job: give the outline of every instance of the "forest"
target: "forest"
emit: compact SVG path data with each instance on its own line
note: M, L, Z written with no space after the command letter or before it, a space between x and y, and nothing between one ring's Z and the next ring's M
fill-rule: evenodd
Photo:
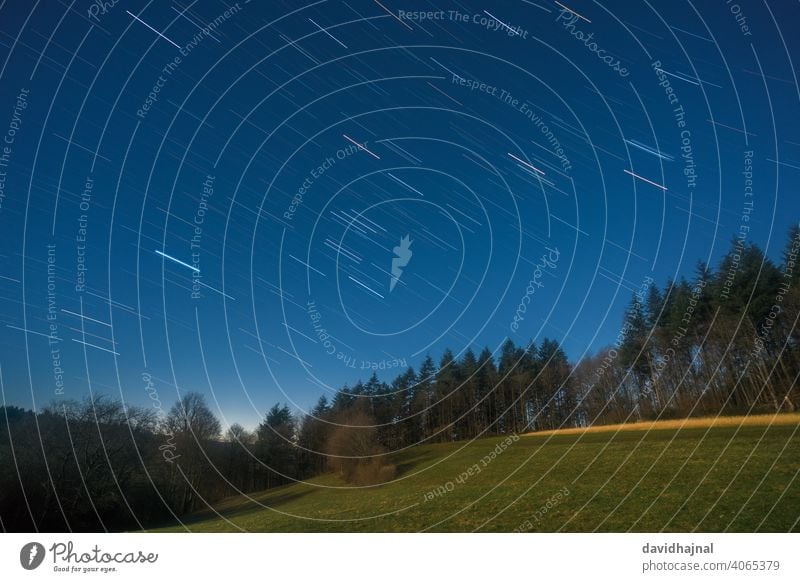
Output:
M799 402L800 344L798 340L800 227L791 228L780 262L772 262L757 246L737 237L715 270L700 262L692 279L669 280L661 288L649 279L634 289L614 343L573 364L554 338L518 345L508 339L497 352L467 349L457 355L446 349L437 362L428 355L416 371L411 367L388 383L375 376L340 389L330 400L324 395L307 415L294 415L287 405L275 404L253 432L237 424L224 428L200 393L187 393L163 416L151 407L130 405L103 395L79 401L57 400L38 412L7 405L0 410L0 527L6 531L111 531L141 529L171 522L226 496L262 490L332 471L351 484L379 484L392 479L397 471L390 454L414 445L573 427L687 417L793 411Z

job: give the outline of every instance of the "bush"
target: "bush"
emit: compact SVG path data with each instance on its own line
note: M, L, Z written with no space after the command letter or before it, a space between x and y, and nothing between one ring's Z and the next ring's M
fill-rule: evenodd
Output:
M356 485L371 485L384 483L392 479L396 473L396 467L385 462L385 449L380 445L372 417L362 410L348 410L336 419L338 425L332 431L328 445L328 466L347 482Z

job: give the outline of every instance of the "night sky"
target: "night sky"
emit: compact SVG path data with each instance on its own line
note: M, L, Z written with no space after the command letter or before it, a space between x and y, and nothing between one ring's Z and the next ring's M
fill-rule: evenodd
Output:
M693 275L698 259L715 265L741 231L776 261L800 212L800 93L796 79L800 6L795 2L584 1L426 2L364 0L300 2L18 0L0 2L0 364L4 403L39 409L51 401L101 393L165 410L185 391L202 391L223 422L254 426L275 401L305 412L319 396L377 373L388 381L429 354L438 360L445 348L498 350L507 337L520 344L556 338L574 363L613 341L632 293L650 276L658 283Z

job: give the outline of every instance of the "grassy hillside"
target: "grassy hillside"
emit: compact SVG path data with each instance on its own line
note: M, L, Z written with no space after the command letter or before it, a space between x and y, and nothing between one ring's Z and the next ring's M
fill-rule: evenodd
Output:
M393 456L398 468L398 480L382 486L355 488L330 475L244 497L227 498L212 509L189 515L182 526L159 530L208 532L235 531L289 532L294 531L483 531L506 532L518 529L529 531L800 531L800 414L723 421L722 426L695 420L681 429L674 422L641 425L638 430L608 431L591 430L580 433L524 435L503 450L495 447L505 439L484 439L469 443L440 444L417 447ZM486 462L494 450L502 451Z

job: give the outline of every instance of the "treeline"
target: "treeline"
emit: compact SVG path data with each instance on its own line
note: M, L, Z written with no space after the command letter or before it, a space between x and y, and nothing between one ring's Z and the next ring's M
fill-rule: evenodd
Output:
M303 419L298 441L308 449L331 453L312 445L327 442L330 432L349 414L357 414L361 425L373 426L375 443L382 449L392 451L427 442L443 442L557 427L571 419L577 403L570 379L571 367L565 354L556 341L546 339L538 347L533 344L518 348L510 339L501 348L496 356L486 347L477 355L469 348L458 359L447 349L437 365L431 357L426 357L417 372L411 367L390 383L382 382L374 375L367 381L343 388L336 393L331 403L323 396L309 417ZM325 459L321 454L319 464Z
M200 394L189 393L173 405L162 419L152 407L125 406L121 402L102 396L82 401L58 401L37 413L12 406L0 407L0 525L3 531L110 531L129 530L176 522L180 517L228 495L271 487L305 475L290 459L297 459L294 429L287 409L273 408L256 436L233 424L223 435L221 425ZM270 423L288 439L276 437Z
M339 425L325 425L324 440L312 443L321 454L304 450L305 439L322 437L323 432L312 428L318 420L309 415L298 420L285 405L269 408L262 423L252 433L236 423L224 430L200 393L187 393L161 418L154 407L130 406L102 395L79 401L56 401L37 413L14 406L0 407L0 531L120 531L180 523L181 517L227 496L267 489L309 477L327 470L336 470L347 482L363 484L384 482L394 477L394 467L386 461L370 416L358 406L317 408L318 417L337 421Z
M304 451L313 466L323 468L329 433L348 410L357 410L362 425L372 425L378 448L392 451L424 442L440 442L520 432L633 421L724 414L746 414L794 410L800 396L797 380L800 369L800 335L797 324L800 313L800 227L791 228L780 265L773 262L755 245L737 237L715 271L701 262L691 280L668 281L662 288L647 276L633 292L615 343L572 365L556 341L549 339L519 347L508 339L496 355L486 348L477 355L469 348L458 359L447 349L437 365L428 356L417 371L409 369L387 384L376 377L338 391L331 404L323 397L311 415L302 420L298 443L317 454Z
M350 483L375 485L395 476L390 453L415 445L577 426L704 415L792 411L799 401L800 339L797 323L800 312L800 229L792 228L780 265L768 260L760 249L737 238L715 271L700 263L692 280L669 281L661 288L647 277L635 290L614 344L572 365L555 339L519 346L507 340L496 353L484 348L477 356L470 348L457 357L447 349L437 363L428 356L416 371L411 367L388 383L375 376L337 391L330 401L324 395L308 414L296 417L287 406L274 405L252 433L236 423L225 431L200 394L186 394L162 419L153 408L128 406L109 398L57 402L37 413L15 407L0 408L0 526L5 531L93 531L135 529L174 521L227 495L262 490L332 470Z
M593 357L582 360L576 367L573 380L578 385L579 417L586 422L603 424L641 419L669 418L723 414L771 413L794 410L800 401L800 390L797 382L800 371L800 337L798 326L800 311L800 228L790 229L780 264L775 264L756 246L737 237L715 271L700 263L692 280L669 281L662 289L652 284L634 294L616 342Z

